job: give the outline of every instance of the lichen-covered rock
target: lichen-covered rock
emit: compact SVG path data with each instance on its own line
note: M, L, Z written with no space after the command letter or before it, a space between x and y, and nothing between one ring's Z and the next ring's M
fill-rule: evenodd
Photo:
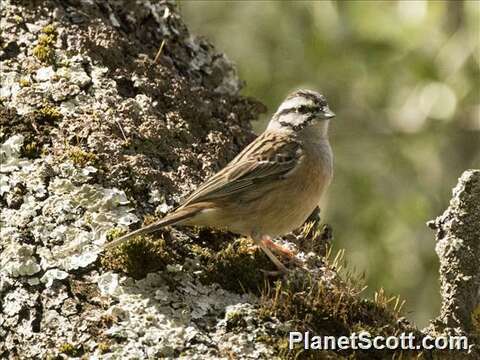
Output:
M287 346L288 330L313 329L321 335L345 335L363 328L376 335L416 329L400 316L400 312L382 292L374 301L360 298L360 286L344 280L336 272L341 265L340 256L329 258L327 247L332 238L331 228L321 226L318 212L313 214L302 229L279 240L296 251L303 266L295 269L283 281L265 277L260 270L274 270L272 263L247 239L217 230L190 228L165 229L151 236L139 237L102 255L98 249L107 241L167 213L204 178L221 168L254 138L250 123L264 108L259 102L239 96L240 82L231 63L206 41L190 35L173 1L80 0L4 1L1 6L0 63L0 350L0 359L36 358L149 359L164 358L203 359L306 357L317 355ZM332 359L356 354L332 352L324 355ZM375 359L393 355L391 351L375 352ZM373 353L358 353L361 358Z
M427 224L436 231L437 242L436 251L440 260L440 277L442 301L441 315L433 322L432 332L471 336L472 340L480 341L480 190L480 169L466 170L459 179L457 186L453 190L453 196L447 209L443 214Z
M217 170L229 160L253 137L249 123L262 108L260 104L237 96L240 84L233 67L223 55L215 53L211 45L190 35L178 16L175 6L170 2L152 2L104 1L92 2L46 1L39 7L26 1L24 6L5 1L1 9L4 26L2 30L3 44L17 43L19 53L14 56L4 49L1 55L2 63L1 99L5 115L2 120L3 139L24 131L25 125L17 125L14 120L19 115L35 118L32 122L33 131L40 132L36 139L28 139L22 152L51 144L49 152L57 155L69 153L72 147L79 147L87 153L94 153L103 165L98 179L106 186L123 188L141 210L151 212L159 205L178 203L178 197L189 190L210 171ZM38 59L34 53L40 40L50 36L50 41L44 44L51 52L51 62ZM146 201L154 190L164 196L161 203L150 203ZM162 53L157 62L152 61L163 41ZM48 126L48 132L41 132L41 126Z
M238 95L241 84L231 63L208 43L189 34L172 1L71 1L3 1L0 10L2 25L0 44L0 158L0 208L0 358L43 358L60 355L114 358L155 357L162 355L174 357L187 348L193 353L209 353L220 356L214 341L201 345L229 305L244 301L246 295L231 294L214 284L202 285L193 275L171 272L172 265L139 281L99 269L99 246L115 232L141 225L140 218L146 213L163 214L178 204L179 200L207 175L220 168L254 137L249 123L263 108L262 104ZM183 287L171 287L177 280Z

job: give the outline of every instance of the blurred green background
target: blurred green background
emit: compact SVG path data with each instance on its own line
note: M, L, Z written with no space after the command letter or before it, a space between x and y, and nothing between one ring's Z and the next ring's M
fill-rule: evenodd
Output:
M365 274L370 293L382 286L389 294L399 294L407 300L406 308L409 317L422 327L439 311L438 269L433 232L426 227L425 222L441 214L448 204L452 189L463 170L480 166L480 2L474 1L290 1L198 1L180 1L180 8L192 33L205 36L238 65L240 78L247 81L243 93L258 98L268 106L270 115L289 92L300 87L315 89L324 93L337 116L332 125L331 140L336 159L334 180L330 189L323 218L333 226L336 249L345 248L349 267ZM262 132L268 120L267 116L254 124L256 132Z

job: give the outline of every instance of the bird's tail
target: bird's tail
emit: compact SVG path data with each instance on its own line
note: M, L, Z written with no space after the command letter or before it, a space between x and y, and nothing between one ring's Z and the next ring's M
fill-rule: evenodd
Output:
M162 219L156 222L129 233L102 246L102 250L109 249L120 245L126 242L133 237L137 236L151 233L156 231L163 227L171 225L176 224L186 219L190 218L197 213L199 209L183 209L172 213L168 215Z

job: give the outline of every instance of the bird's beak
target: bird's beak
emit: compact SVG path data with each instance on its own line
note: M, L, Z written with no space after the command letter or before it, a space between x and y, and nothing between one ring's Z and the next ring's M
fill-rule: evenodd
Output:
M320 117L322 118L320 119L330 119L336 116L334 112L333 114L333 110L332 112L329 107L328 108L327 106L322 109Z

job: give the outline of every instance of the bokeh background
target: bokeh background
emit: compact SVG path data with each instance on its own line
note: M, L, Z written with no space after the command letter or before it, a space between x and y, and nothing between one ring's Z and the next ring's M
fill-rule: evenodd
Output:
M179 1L181 11L193 33L206 36L221 51L237 64L240 77L247 82L242 93L261 99L272 113L288 92L299 87L316 89L325 94L337 117L333 122L331 140L336 158L334 179L323 216L334 228L335 248L345 248L349 267L365 275L370 293L382 286L389 294L399 294L406 299L407 315L421 327L439 311L438 269L433 234L424 224L445 210L451 195L451 190L464 169L480 166L480 2L476 1L311 1L190 1ZM257 132L262 132L268 120L267 116L253 124Z

